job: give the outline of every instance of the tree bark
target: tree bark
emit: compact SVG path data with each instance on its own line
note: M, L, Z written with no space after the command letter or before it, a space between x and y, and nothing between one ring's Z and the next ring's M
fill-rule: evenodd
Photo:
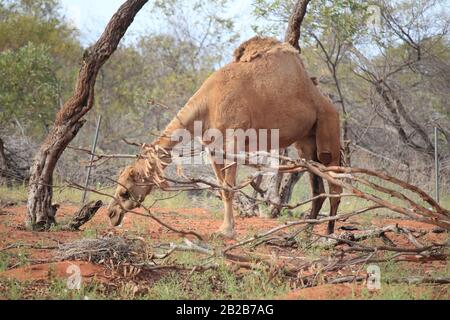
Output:
M289 203L291 199L294 188L296 184L300 179L303 175L303 171L298 173L279 173L271 177L268 183L267 190L264 198L269 205L269 209L265 211L260 210L260 217L266 217L275 218L281 214L281 206ZM289 156L287 149L282 155Z
M69 230L74 231L79 230L79 228L91 220L97 212L103 205L103 202L100 200L96 201L93 201L89 203L84 206L77 212L75 214L71 221L62 229L66 230Z
M371 83L375 86L377 92L383 100L385 108L391 113L392 117L391 120L402 142L406 145L419 152L423 153L432 158L434 157L434 147L424 129L416 122L415 123L408 114L401 101L390 88L386 88L382 83L373 81L375 82ZM412 140L411 135L407 134L402 124L401 119L402 118L417 132L424 142L424 146L418 144Z
M304 173L305 172L298 172L296 173L289 174L283 180L281 184L280 191L280 202L283 204L288 204L290 201L292 197L293 190L298 181L300 180Z
M301 32L301 26L307 11L307 7L310 1L311 0L299 0L296 4L293 12L289 20L288 28L285 37L285 42L288 42L300 52L301 50L299 43Z
M28 225L37 230L46 229L49 225L49 217L52 213L52 194L53 173L58 160L67 146L75 137L85 122L82 118L94 105L94 90L96 78L100 69L114 52L136 15L149 0L128 0L117 11L108 24L104 32L96 44L87 50L84 54L81 68L78 77L74 94L63 106L57 114L54 126L44 141L35 157L30 171L31 175L29 186L27 221Z
M260 211L260 217L265 218L272 218L278 216L280 213L280 207L273 204L281 204L280 193L281 182L283 179L284 173L277 173L270 177L268 180L267 190L264 198L268 205L268 209L264 208Z

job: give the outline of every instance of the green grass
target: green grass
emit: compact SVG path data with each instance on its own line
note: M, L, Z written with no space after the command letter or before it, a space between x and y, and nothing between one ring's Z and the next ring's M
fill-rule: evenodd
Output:
M237 274L224 264L221 264L217 270L210 270L195 273L186 281L187 275L176 272L171 273L159 280L150 290L148 298L153 299L194 299L198 300L213 299L221 300L226 299L272 299L286 294L290 289L288 283L279 276L272 277L265 271L260 270L256 267L253 271L243 274Z
M206 192L202 192L196 195L192 195L185 192L165 192L158 190L154 190L145 200L144 205L149 206L155 204L156 207L162 207L172 209L199 207L206 207L211 211L216 214L222 211L222 202L217 198ZM23 203L27 202L27 187L24 185L16 185L12 188L8 188L4 185L0 185L0 199L7 201ZM53 203L66 203L79 204L82 198L83 192L72 188L64 187L66 188L54 188ZM308 173L304 174L300 180L295 186L291 201L292 205L311 198L311 193ZM342 199L340 206L340 211L343 212L353 211L363 207L370 205L370 202L356 197L347 197ZM361 184L357 184L357 187L376 196L382 196L396 205L402 204L401 200L391 197L386 197L381 193ZM441 191L440 203L442 207L450 209L450 193L445 186L442 186ZM293 210L291 214L282 214L282 216L296 217L300 217L302 213L309 211L312 203L308 203ZM105 203L109 202L112 198L90 192L88 195L88 201L97 200L101 200ZM410 192L405 192L411 199L429 208L429 205L421 200L417 195ZM107 194L114 194L116 188L110 187L103 187L98 185L97 190ZM396 191L402 191L401 188L393 184L384 182L380 184ZM382 208L376 211L377 212L388 216L397 217L398 215ZM320 212L328 214L329 210L329 201L325 201L323 206ZM245 178L249 172L244 172L240 174L241 179ZM246 193L251 192L252 188L248 186L244 190ZM375 178L370 180L374 182L378 182ZM327 183L325 185L327 191ZM430 193L432 197L435 195Z
M11 255L6 252L7 251L3 252L4 251L0 252L0 272L2 272L7 270L10 264L11 260Z
M148 196L144 202L144 206L149 206L162 207L172 209L176 209L198 207L206 207L216 213L222 209L222 202L217 198L206 192L199 193L198 195L190 195L186 192L164 192L159 190L155 190ZM4 201L20 203L26 203L27 199L27 187L24 185L16 185L11 188L7 188L6 186L0 185L0 199ZM53 203L62 203L77 204L81 203L83 192L79 190L71 188L55 188L53 198ZM100 195L89 191L87 201L101 200L105 203L111 202L111 197ZM116 188L105 188L98 186L97 190L107 194L113 195Z
M186 266L186 271L170 271L150 285L137 282L124 280L111 286L98 283L84 283L80 290L68 290L66 280L54 276L50 270L50 279L45 282L21 282L0 278L0 298L11 299L27 299L92 300L115 299L126 300L130 299L161 300L193 299L197 300L214 299L220 300L239 299L271 299L283 297L292 290L288 279L276 272L272 274L257 264L253 264L253 269L242 272L238 272L225 264L223 260L215 260L218 264L218 268L189 274L190 267L211 261L199 259L197 254L189 252L180 252L172 255L166 263ZM423 276L427 274L433 277L447 277L450 272L450 266L429 271L415 267L411 270L411 265L399 263L388 262L379 264L381 271L381 290L370 291L365 287L361 287L361 293L348 296L338 297L344 299L384 299L392 300L445 298L445 294L450 288L443 286L396 284L390 283L394 279L413 276ZM5 253L0 253L0 271L8 269L12 256ZM314 259L325 254L318 249L308 251L307 258ZM24 254L21 263L28 264L27 255Z
M28 194L27 186L23 185L16 185L11 188L7 188L5 185L0 185L0 199L7 201L21 203L26 203ZM72 188L55 188L53 195L53 203L68 203L77 204L81 203L83 192ZM88 196L88 201L97 200L101 200L105 202L105 203L109 202L111 198L97 194L89 193ZM104 190L101 191L107 193L112 193L114 189L111 188Z
M156 300L199 299L197 300L212 299L269 299L281 296L287 293L290 289L288 283L280 276L271 277L268 272L262 270L255 265L254 270L244 274L236 273L222 262L217 269L213 269L200 272L196 272L189 276L190 272L170 271L152 285L141 286L139 292L135 291L136 286L134 281L119 283L113 287L96 283L84 284L80 290L68 290L66 280L51 276L49 281L45 283L37 282L21 282L0 278L0 298L13 299L34 299L81 300L88 299L92 300L103 299L135 299ZM187 266L198 263L198 256L191 253L176 254L177 263Z
M450 265L447 263L444 268L434 268L431 270L427 270L424 268L419 268L417 265L404 263L396 263L391 261L391 262L382 263L378 264L381 274L381 286L380 290L370 291L364 287L361 291L361 299L388 300L413 300L420 299L424 300L435 299L437 291L447 292L447 298L450 290L450 285L444 285L436 286L424 284L419 285L404 283L394 283L393 280L411 277L423 277L428 276L432 278L447 277L450 273ZM393 253L386 253L386 257L389 255L393 255ZM441 298L446 298L446 295L441 295Z
M82 286L80 290L68 290L66 280L54 278L48 283L22 282L11 280L0 279L0 286L1 290L0 297L10 300L22 300L26 299L43 300L96 300L119 299L119 296L111 294L111 292L106 292L102 286L94 283Z
M11 188L8 188L4 185L0 185L0 195L1 195L0 199L4 201L13 202L26 202L27 200L27 189L25 185L16 185Z
M435 289L432 287L427 287L404 284L398 284L390 285L382 284L381 290L377 291L370 291L366 288L362 288L361 293L361 299L368 300L429 300L433 299L433 294Z

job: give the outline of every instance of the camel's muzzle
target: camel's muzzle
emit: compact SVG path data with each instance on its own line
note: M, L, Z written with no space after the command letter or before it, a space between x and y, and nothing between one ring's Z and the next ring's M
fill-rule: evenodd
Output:
M108 216L110 220L111 226L116 227L120 225L121 224L125 214L125 211L118 206L116 205L114 206L110 206L108 209Z

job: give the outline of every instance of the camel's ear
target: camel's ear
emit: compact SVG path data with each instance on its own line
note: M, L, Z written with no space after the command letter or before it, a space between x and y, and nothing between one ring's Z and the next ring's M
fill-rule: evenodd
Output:
M133 178L135 177L136 173L134 168L131 168L129 172L129 176Z

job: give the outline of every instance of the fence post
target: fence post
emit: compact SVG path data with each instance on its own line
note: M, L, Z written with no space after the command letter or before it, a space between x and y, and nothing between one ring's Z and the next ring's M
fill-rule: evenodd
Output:
M82 201L82 205L84 205L86 200L87 194L87 189L89 185L90 176L91 174L92 164L94 159L94 155L95 153L98 140L99 132L102 118L101 114L97 121L97 125L93 143L91 151L91 155L89 165L87 170L87 174L85 184L85 189L83 195Z
M434 140L435 150L435 191L436 195L435 198L438 203L439 203L440 188L439 181L439 162L438 143L438 136L439 130L436 126L434 129L435 142Z

